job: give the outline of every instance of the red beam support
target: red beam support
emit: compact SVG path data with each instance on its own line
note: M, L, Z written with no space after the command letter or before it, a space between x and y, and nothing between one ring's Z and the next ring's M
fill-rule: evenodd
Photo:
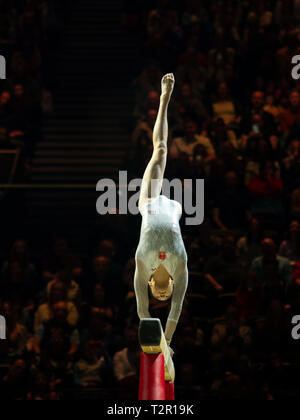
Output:
M159 319L154 319L150 318L141 320L139 331L139 340L143 353L141 354L140 371L139 400L167 400L171 401L175 399L174 392L175 370L171 354Z
M175 399L175 394L174 383L165 381L165 385L166 395L166 400L170 401L174 401Z
M166 386L165 379L164 361L164 357L162 353L158 354L149 354L141 353L140 370L139 398L139 400L145 400L143 401L154 400L166 400L167 398L166 391L169 397L170 387Z

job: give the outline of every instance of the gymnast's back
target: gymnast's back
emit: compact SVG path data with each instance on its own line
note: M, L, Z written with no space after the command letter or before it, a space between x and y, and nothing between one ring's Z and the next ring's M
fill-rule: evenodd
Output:
M175 268L175 260L182 260L186 261L187 257L179 223L182 213L182 208L180 203L170 199L163 195L160 195L141 207L140 212L142 216L142 222L140 239L136 254L136 259L142 260L147 266L153 270L161 261L165 265L171 275Z

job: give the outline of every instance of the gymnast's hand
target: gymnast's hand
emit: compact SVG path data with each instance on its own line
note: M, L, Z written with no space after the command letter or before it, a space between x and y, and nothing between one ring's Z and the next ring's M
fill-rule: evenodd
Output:
M174 74L170 73L172 74L166 74L162 79L162 94L163 96L167 96L169 98L171 97L174 87L175 83L175 79Z
M169 346L169 348L170 354L172 359L175 353L173 349Z

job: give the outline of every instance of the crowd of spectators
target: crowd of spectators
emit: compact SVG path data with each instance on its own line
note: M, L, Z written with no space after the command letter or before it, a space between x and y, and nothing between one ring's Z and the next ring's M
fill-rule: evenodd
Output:
M36 141L40 140L42 119L45 114L52 113L52 96L55 89L55 80L54 76L58 54L58 48L66 21L72 5L72 0L0 0L0 54L6 59L6 80L2 80L0 86L0 149L7 149L18 150L21 157L20 169L22 173L30 172L30 162L34 152Z
M172 343L177 373L176 386L177 399L194 400L257 400L292 399L299 395L298 377L300 372L299 342L291 339L292 317L300 314L300 178L300 97L298 85L291 79L291 58L299 52L299 28L300 6L298 0L272 1L221 1L131 0L125 3L124 25L136 41L144 64L141 73L134 82L136 100L129 167L132 176L141 178L152 152L152 134L159 102L161 76L172 71L176 78L176 87L169 111L170 147L166 178L203 178L205 182L205 222L199 226L181 226L189 259L189 288L179 325ZM85 255L74 255L66 237L57 236L48 251L40 243L37 251L31 253L31 244L20 237L16 240L3 258L0 276L0 314L6 317L6 340L0 340L0 395L8 400L111 399L137 399L139 362L138 323L133 283L135 264L134 255L139 237L140 219L135 216L102 216L97 245ZM151 313L165 322L171 305L150 299Z
M205 223L199 227L182 226L189 257L190 284L185 311L174 345L178 356L179 382L196 389L196 395L205 390L232 398L278 398L280 391L294 390L296 373L299 369L299 346L291 338L291 318L299 312L300 214L300 86L292 77L292 58L300 52L299 1L264 0L260 1L180 1L158 0L127 7L125 23L133 35L139 34L138 44L143 62L142 70L134 82L135 102L130 168L133 177L141 177L152 153L152 137L160 96L160 82L163 74L173 72L176 79L175 89L169 108L169 154L166 179L205 179Z
M0 378L1 399L42 400L115 398L126 399L136 399L138 390L138 368L139 364L138 327L132 281L134 270L134 260L121 265L121 257L113 240L101 240L89 259L71 253L66 237L56 236L50 248L35 257L31 256L28 243L23 239L17 239L11 247L7 260L2 263L0 278L0 312L6 321L6 340L0 340ZM0 334L3 338L3 329Z

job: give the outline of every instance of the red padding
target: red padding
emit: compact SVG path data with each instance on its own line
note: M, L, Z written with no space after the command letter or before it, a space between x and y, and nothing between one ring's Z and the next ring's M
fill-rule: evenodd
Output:
M149 354L141 353L140 372L139 395L139 400L149 401L150 400L166 400L165 372L164 371L164 358L163 354Z
M165 381L166 396L166 400L173 401L175 400L175 390L174 383Z

